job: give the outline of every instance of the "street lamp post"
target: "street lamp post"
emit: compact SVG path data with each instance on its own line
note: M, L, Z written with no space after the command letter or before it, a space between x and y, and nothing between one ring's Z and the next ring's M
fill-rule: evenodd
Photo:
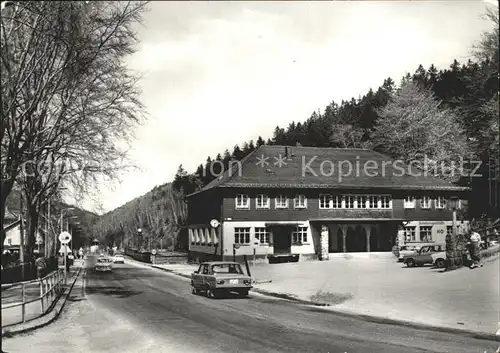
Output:
M138 236L137 247L138 251L140 251L141 244L142 238L141 240L142 236L142 229L140 228L137 229Z
M60 224L61 234L64 230L64 224L63 220L64 212L66 211L70 211L75 209L73 207L69 207L71 208L62 209L60 215Z

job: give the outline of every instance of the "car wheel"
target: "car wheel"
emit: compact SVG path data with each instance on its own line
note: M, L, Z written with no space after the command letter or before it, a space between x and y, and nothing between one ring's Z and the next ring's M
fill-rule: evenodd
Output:
M408 259L406 263L408 267L414 267L415 265L416 264L414 259Z
M437 259L435 263L436 267L440 268L444 268L445 266L445 260L443 259Z

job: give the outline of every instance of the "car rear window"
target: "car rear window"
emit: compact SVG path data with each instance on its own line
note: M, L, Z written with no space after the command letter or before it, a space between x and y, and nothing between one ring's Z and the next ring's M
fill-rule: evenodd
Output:
M226 273L243 274L243 272L239 264L218 264L212 266L212 272L215 273Z

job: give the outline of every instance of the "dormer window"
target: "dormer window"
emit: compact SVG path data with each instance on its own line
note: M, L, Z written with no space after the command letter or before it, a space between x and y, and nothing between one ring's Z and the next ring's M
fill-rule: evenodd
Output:
M236 205L236 209L249 209L250 207L250 200L247 194L240 194L236 196L236 201L235 199Z

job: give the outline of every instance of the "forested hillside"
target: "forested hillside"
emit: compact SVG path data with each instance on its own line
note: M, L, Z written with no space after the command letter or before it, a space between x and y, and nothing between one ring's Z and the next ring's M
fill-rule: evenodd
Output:
M363 97L337 102L333 101L322 110L315 111L304 122L292 122L285 128L277 126L271 138L246 142L214 157L210 157L193 173L188 173L181 165L173 183L167 183L107 214L101 218L97 231L110 242L120 239L128 239L139 227L145 230L141 246L145 246L150 238L155 245L161 239L165 239L163 244L171 244L184 223L186 212L184 196L202 187L211 181L221 163L213 164L213 175L209 170L214 161L221 161L226 169L231 159L240 160L257 147L264 144L351 148L371 148L399 159L410 160L428 158L439 166L439 176L459 184L470 186L473 190L469 216L475 218L499 216L499 207L490 196L500 181L498 166L500 153L499 140L499 76L498 11L491 11L487 17L496 24L493 32L484 34L472 50L475 57L464 64L454 60L447 69L419 66L413 74L409 73L397 82L392 78L388 78L376 89L370 89ZM478 178L450 173L462 160L476 160L482 162ZM474 170L477 163L463 165Z
M94 228L94 233L99 236L101 241L110 245L125 246L137 248L146 248L150 245L156 248L170 248L177 247L183 244L174 244L187 215L187 209L184 199L184 195L173 189L171 182L161 186L156 187L149 192L100 217ZM142 230L142 237L137 237L138 229Z

